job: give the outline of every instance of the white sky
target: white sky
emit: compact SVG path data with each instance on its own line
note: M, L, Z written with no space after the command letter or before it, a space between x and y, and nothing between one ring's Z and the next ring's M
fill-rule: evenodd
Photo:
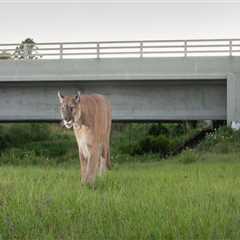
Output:
M128 2L125 0L120 3L116 0L110 1L98 1L89 0L88 3L77 3L74 0L66 2L58 0L42 0L42 3L36 0L29 1L0 0L0 43L12 43L19 42L28 37L33 38L36 42L59 41L89 41L112 40L173 39L216 38L240 38L240 1L201 1L190 1L177 1L169 0L170 4L157 2L158 1L134 0Z

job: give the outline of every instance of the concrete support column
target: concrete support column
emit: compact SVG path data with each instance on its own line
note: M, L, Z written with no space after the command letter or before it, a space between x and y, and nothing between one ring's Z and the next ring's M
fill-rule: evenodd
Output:
M240 119L240 73L229 73L227 79L227 122L228 126L231 126L232 121L239 121Z

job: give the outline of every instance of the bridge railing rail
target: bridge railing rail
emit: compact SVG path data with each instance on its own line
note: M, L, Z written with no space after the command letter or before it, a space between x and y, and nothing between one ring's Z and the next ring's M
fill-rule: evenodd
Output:
M43 43L29 44L24 44L23 48L19 52L19 44L0 44L0 59L56 59L79 58L109 58L132 57L146 58L147 57L180 57L203 56L229 56L240 55L240 39L195 39L193 40L154 40L132 41L112 41L90 42L55 42Z

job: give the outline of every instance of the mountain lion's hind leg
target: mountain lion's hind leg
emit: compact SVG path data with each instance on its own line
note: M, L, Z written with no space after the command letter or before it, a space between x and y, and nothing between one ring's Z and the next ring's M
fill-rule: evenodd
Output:
M106 171L107 169L107 158L106 149L105 149L103 144L100 144L99 147L99 165L98 174L99 176L103 175Z

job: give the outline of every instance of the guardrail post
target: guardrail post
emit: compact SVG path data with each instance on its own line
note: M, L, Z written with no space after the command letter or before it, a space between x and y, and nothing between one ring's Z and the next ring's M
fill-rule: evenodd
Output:
M230 40L229 43L229 56L232 56L232 40Z
M24 52L23 50L23 58L26 59L28 58L28 44L24 43L23 48Z
M187 41L185 39L184 44L184 57L187 57Z
M63 45L64 44L60 43L60 59L63 59Z
M97 46L97 57L99 60L100 56L100 43L98 41Z
M143 56L143 42L141 40L140 45L140 58L144 57Z

